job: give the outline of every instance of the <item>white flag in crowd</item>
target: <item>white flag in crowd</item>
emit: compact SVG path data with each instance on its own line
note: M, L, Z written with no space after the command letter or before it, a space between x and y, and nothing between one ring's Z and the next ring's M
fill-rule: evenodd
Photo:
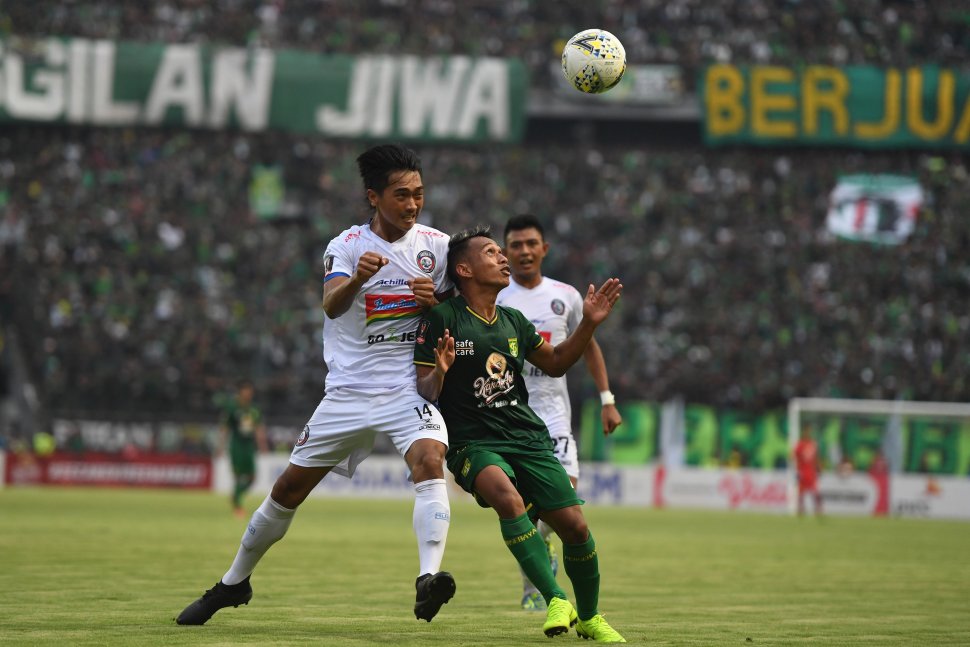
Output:
M893 245L901 243L914 231L918 215L923 203L924 196L922 188L915 178L884 174L854 175L841 177L831 194L827 222L828 230L842 238Z

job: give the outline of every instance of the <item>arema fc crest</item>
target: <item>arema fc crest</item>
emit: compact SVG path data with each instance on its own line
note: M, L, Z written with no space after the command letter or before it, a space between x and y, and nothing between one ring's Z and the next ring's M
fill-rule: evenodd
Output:
M424 250L419 252L416 258L417 264L422 271L428 274L432 273L436 265L436 260L434 254L428 250Z
M565 310L565 306L564 302L558 299L553 299L550 305L552 311L557 315L562 315Z

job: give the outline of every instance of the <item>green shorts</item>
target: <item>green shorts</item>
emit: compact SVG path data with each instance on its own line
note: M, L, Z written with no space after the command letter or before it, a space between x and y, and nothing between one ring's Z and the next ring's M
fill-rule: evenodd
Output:
M231 443L229 445L229 456L233 473L236 476L253 476L256 472L256 461L257 449L255 444L245 443Z
M474 490L474 483L477 476L486 466L495 465L503 469L521 495L531 517L542 511L559 509L585 503L577 495L565 470L551 450L526 449L513 451L475 445L469 445L447 455L447 465L459 485L474 496L481 507L491 507Z

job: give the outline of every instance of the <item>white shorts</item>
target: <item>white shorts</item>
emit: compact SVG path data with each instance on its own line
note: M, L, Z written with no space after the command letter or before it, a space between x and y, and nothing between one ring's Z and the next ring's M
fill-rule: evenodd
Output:
M303 467L333 467L333 472L350 478L360 463L371 453L376 433L387 434L403 458L416 439L432 439L448 445L447 429L439 410L419 395L414 384L376 394L348 388L336 388L328 391L304 428L291 454L290 462Z
M578 452L569 422L560 416L552 417L548 420L544 419L554 444L553 450L556 457L562 465L569 476L578 480L579 474Z

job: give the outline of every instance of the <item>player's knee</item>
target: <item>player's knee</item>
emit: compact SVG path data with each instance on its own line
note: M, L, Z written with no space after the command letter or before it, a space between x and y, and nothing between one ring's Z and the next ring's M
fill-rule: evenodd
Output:
M440 479L444 478L444 469L443 465L444 457L443 445L440 443L430 443L417 451L412 457L410 463L410 467L412 474L412 478L415 483L432 479ZM438 446L443 449L440 452Z
M271 494L272 499L286 508L295 509L303 502L308 494L308 490L301 482L286 471L284 471L279 477L274 484Z
M571 544L581 544L586 542L589 537L589 530L584 517L580 514L576 514L568 517L559 529L560 537L563 542Z
M524 502L516 490L512 489L498 491L491 497L492 501L489 502L501 518L509 519L521 516L526 511Z

